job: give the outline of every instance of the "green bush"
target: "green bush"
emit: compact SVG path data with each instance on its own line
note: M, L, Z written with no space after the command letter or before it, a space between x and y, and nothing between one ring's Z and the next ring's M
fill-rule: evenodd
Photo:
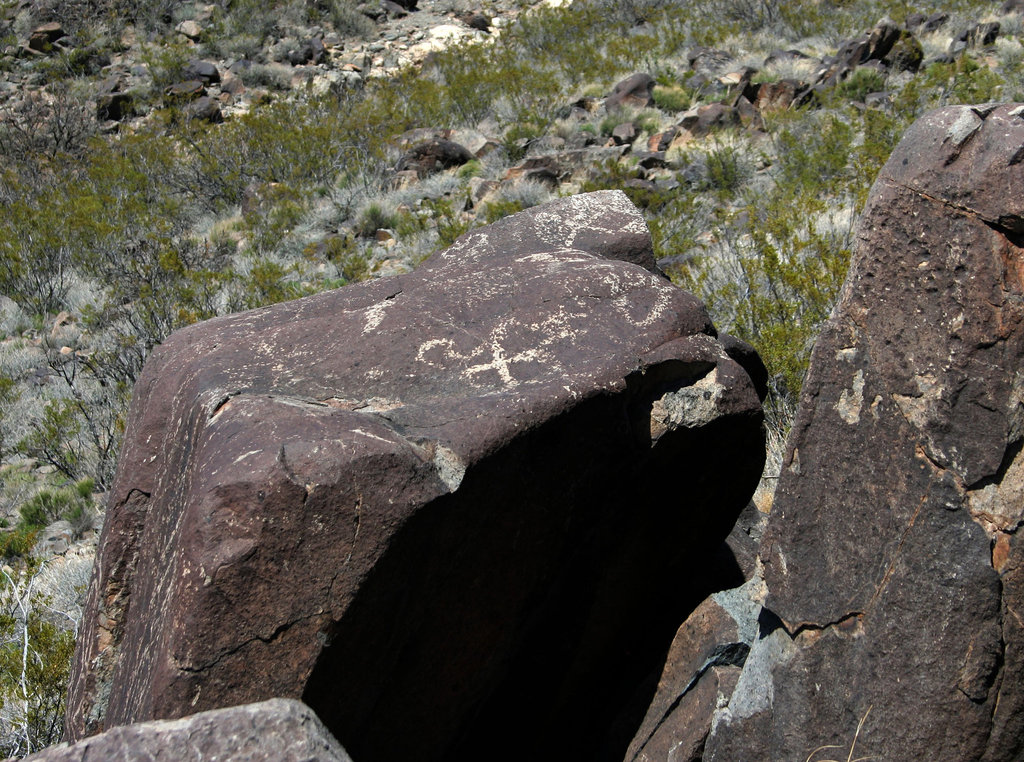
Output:
M837 88L837 93L840 97L857 102L863 102L868 94L884 91L886 83L885 75L875 69L867 67L862 67L854 70L847 79L840 83Z
M678 85L672 86L663 86L659 85L654 87L653 92L653 98L656 106L663 111L674 112L686 111L693 103L693 93L686 88Z
M380 203L371 203L361 213L356 223L355 230L359 236L367 238L372 237L379 229L392 229L396 227L399 221L398 216L393 212L386 210Z
M58 742L62 736L66 693L75 642L74 630L58 624L57 616L66 620L66 613L53 611L47 598L34 590L34 583L41 569L36 561L17 563L17 570L6 567L0 571L0 755L23 756Z
M26 557L34 546L39 529L35 527L25 527L19 526L10 531L0 532L0 559L7 562Z
M60 519L66 520L74 524L82 524L85 517L91 515L93 508L93 492L96 483L90 477L79 481L71 487L53 490L45 489L39 491L19 508L19 521L18 528L25 531L41 529Z
M732 145L718 145L712 147L705 156L706 176L707 186L722 198L731 198L743 185L750 175L749 168L740 150Z

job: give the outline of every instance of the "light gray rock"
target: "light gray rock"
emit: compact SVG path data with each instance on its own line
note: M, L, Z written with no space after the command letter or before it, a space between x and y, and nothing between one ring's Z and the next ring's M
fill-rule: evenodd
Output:
M23 762L83 762L97 760L108 762L295 762L351 762L351 758L326 729L311 709L299 701L279 698L262 702L201 713L176 720L153 721L118 727L71 745L62 744L31 755Z

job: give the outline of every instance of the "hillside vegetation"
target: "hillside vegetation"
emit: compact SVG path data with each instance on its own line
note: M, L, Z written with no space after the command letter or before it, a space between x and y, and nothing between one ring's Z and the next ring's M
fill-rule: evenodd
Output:
M70 542L95 529L103 491L111 485L132 387L149 352L172 331L192 322L407 270L470 229L562 194L606 188L623 188L647 216L663 270L705 300L718 327L755 344L772 372L769 418L777 457L813 341L843 282L859 210L881 165L908 124L937 105L1024 99L1022 16L1010 3L952 1L933 8L898 2L827 2L823 0L578 1L564 7L426 2L409 14L337 0L233 0L206 5L159 0L35 0L1 5L0 192L0 550L4 557L0 619L0 754L22 754L59 736L60 694L77 620L73 602L59 605L31 583L50 561L29 560L32 548L58 520ZM888 57L844 65L851 41L864 40L882 18L903 31ZM648 102L604 103L618 81L639 72L654 78ZM462 32L444 38L414 26L426 12Z

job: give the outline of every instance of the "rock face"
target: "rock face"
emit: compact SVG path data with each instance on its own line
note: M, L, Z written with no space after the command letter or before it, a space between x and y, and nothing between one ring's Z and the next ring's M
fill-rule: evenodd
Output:
M350 758L309 708L300 702L286 699L272 699L264 702L205 712L183 719L167 721L155 721L116 728L69 746L63 745L52 747L26 758L24 762L85 762L90 759L108 762L151 762L155 760L203 762L351 762Z
M879 176L863 216L855 258L839 305L816 346L762 550L767 596L758 635L727 707L719 711L702 757L707 760L802 759L822 745L837 747L813 757L1009 761L1024 757L1024 551L1017 531L1024 520L1024 249L1024 149L1024 106L951 107L927 115L910 130Z
M654 696L624 758L629 762L700 762L716 709L733 691L757 634L759 607L755 600L760 597L763 582L756 573L756 555L766 517L751 503L741 515L726 543L747 582L738 588L718 592L702 602L680 627L669 649Z
M764 455L759 396L764 368L749 347L716 333L702 305L656 272L649 234L641 216L621 192L606 191L559 200L470 233L413 272L186 328L153 352L136 390L74 667L67 725L72 740L112 726L281 696L304 699L359 762L406 759L537 758L621 758L651 696L625 701L661 663L680 621L709 593L741 580L735 559L722 573L722 542L759 478Z

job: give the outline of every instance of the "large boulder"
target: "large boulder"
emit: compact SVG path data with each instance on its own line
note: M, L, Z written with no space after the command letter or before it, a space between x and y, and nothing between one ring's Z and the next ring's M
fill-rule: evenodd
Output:
M633 74L617 83L604 103L606 111L611 112L618 108L627 107L643 108L654 105L653 92L656 81L648 74L642 72Z
M413 272L193 326L174 334L152 354L136 390L72 674L67 731L72 739L122 724L281 696L303 698L359 762L406 759L535 758L593 759L611 749L621 757L648 702L626 702L663 659L679 623L710 592L737 583L737 561L722 562L722 542L757 483L764 457L759 397L765 372L749 346L717 334L701 304L658 273L644 219L620 191L606 191L559 200L472 232Z
M775 759L847 758L1001 761L1024 759L1024 550L1017 531L1024 521L1024 231L1024 106L954 106L928 114L910 129L880 174L863 215L851 271L838 306L815 347L762 550L767 595L759 632L727 707L718 712L704 752L704 760Z
M299 701L284 699L272 699L264 702L204 712L183 719L155 721L113 728L101 734L70 745L64 744L48 748L25 758L24 762L85 762L93 760L108 762L151 762L155 760L188 760L192 762L351 762L350 758L310 709Z
M399 161L396 167L396 171L414 170L421 177L446 169L463 165L471 161L474 157L467 148L450 140L435 137L417 144L408 150Z

